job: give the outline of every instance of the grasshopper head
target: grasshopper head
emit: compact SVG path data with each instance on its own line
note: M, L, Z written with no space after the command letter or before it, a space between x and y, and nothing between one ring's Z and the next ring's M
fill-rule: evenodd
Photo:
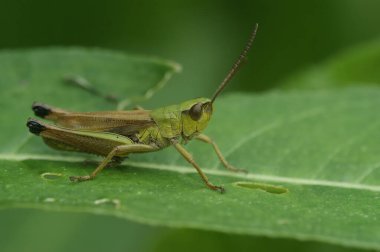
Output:
M203 131L207 126L213 112L213 108L211 100L207 98L199 98L191 100L181 103L181 116L183 128L182 129L182 134L186 137L191 138L193 135Z

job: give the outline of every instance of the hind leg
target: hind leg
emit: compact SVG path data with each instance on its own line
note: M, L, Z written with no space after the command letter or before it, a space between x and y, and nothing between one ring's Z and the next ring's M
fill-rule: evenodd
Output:
M158 150L158 149L152 146L143 144L133 144L131 145L121 145L114 148L105 158L98 166L90 175L80 176L72 176L71 175L70 180L74 182L80 182L88 180L94 179L98 173L99 173L111 162L113 158L120 156L126 156L131 153L135 153L150 152Z
M81 152L92 153L106 157L91 174L86 176L73 176L69 178L73 181L83 181L92 179L102 170L111 163L120 161L130 153L149 152L160 150L156 147L143 144L135 144L130 138L120 135L113 134L105 132L93 132L72 130L44 123L34 119L28 119L27 126L31 133L41 136L48 145L56 149Z

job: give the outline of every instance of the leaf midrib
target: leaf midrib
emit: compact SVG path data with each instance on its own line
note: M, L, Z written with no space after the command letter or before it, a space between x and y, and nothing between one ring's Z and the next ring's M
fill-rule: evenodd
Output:
M255 180L280 183L315 186L322 186L339 188L350 189L363 190L367 191L380 192L380 186L359 184L355 183L331 181L289 177L282 177L270 175L255 174L251 173L246 174L236 173L232 173L228 171L218 170L207 168L203 168L202 170L209 175L213 175L234 178ZM51 155L20 154L0 154L0 160L13 161L36 160L57 161L74 163L83 162L83 157L67 156L63 157ZM146 169L153 169L181 173L185 174L190 173L197 173L192 167L169 164L166 164L128 161L124 161L123 164L129 166Z

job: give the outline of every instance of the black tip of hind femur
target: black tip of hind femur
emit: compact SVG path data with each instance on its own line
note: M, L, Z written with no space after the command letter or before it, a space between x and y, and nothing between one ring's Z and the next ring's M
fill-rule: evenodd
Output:
M43 104L34 102L32 106L32 110L33 110L36 116L43 118L50 114L51 113L51 109L47 106Z
M27 124L26 124L29 129L30 132L34 134L39 135L42 131L46 129L46 127L41 124L33 119L28 119Z

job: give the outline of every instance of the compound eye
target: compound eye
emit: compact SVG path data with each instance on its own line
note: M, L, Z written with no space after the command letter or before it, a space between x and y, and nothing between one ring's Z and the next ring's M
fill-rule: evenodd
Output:
M202 103L198 103L194 105L190 108L189 113L190 117L195 121L197 121L201 118L202 112Z

